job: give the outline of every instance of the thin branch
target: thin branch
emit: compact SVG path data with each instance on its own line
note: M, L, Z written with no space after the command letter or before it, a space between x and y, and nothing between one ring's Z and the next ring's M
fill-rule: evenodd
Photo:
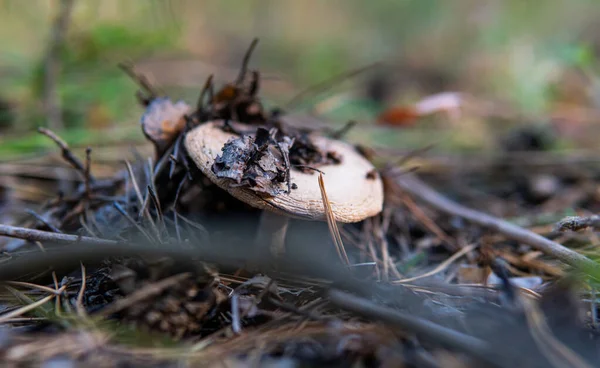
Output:
M359 314L369 318L381 321L404 330L410 331L420 336L445 347L456 349L469 354L482 360L494 367L503 366L495 358L490 346L484 341L437 324L430 321L389 308L380 306L365 299L348 293L333 289L329 291L329 297L332 302L339 307Z
M48 129L39 127L38 132L48 137L56 143L59 147L61 149L62 157L81 174L84 179L86 171L84 165L72 152L66 142L59 137L52 131ZM90 174L89 178L90 182L94 182L94 178Z
M132 167L129 161L125 160L125 163L130 177L137 197L140 205L142 208L144 204L144 197L142 196L140 188L138 184Z
M433 189L413 175L403 175L399 176L394 174L394 169L390 169L385 175L386 182L390 185L394 185L431 206L439 210L455 216L461 217L468 221L497 232L508 238L530 246L562 261L565 263L574 267L585 267L591 269L598 269L599 265L588 258L574 251L531 231L485 213L468 208L457 203L447 198Z
M116 208L119 213L125 217L128 222L132 225L151 242L154 242L154 239L145 231L143 227L134 220L125 210L119 203L115 202L113 202L113 206Z
M212 73L211 75L209 75L206 81L204 86L199 95L196 106L196 110L197 112L201 112L203 110L204 106L204 101L206 96L212 85L214 76Z
M156 98L160 95L156 89L149 81L145 76L137 73L133 69L133 65L124 63L119 63L118 66L133 80L143 89L147 96L140 96L140 102L144 105L148 105L150 101L154 100Z
M583 230L590 227L596 230L600 228L600 216L596 215L586 217L576 216L572 216L566 217L562 219L557 223L555 225L554 229L558 232L564 232L568 230L573 231L578 231Z
M337 130L332 131L329 135L331 139L339 140L343 138L347 133L357 125L356 121L350 120L352 121L347 122L343 127Z
M90 188L91 180L90 172L91 170L91 154L92 150L91 147L87 147L86 150L86 159L85 164L84 177L85 195L87 199L91 199L91 186Z
M236 85L240 85L244 80L247 72L247 68L249 63L249 61L255 48L258 43L259 39L255 38L250 45L243 59L241 68L236 83Z
M62 231L48 222L41 216L34 211L30 209L27 209L24 211L32 216L39 222L50 229L53 232L57 233L61 233Z
M0 224L0 236L4 236L32 241L51 241L67 243L78 243L82 242L94 245L116 245L117 241L93 238L89 237L50 232L19 227Z
M285 106L282 110L290 110L300 102L306 95L319 93L323 93L337 84L345 80L353 77L371 69L380 65L381 65L380 61L375 63L361 67L357 69L343 72L329 79L315 85L309 87L292 98Z

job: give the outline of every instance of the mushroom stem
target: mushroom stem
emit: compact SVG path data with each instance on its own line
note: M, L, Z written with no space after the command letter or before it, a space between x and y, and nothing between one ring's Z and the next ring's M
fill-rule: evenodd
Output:
M264 251L274 257L281 256L285 251L285 238L289 222L289 218L285 216L279 215L265 209L261 214L258 231L256 235L255 243L261 252Z

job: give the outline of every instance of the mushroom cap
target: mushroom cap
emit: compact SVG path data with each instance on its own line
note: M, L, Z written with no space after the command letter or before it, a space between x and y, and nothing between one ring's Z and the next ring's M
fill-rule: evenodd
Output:
M190 157L202 172L214 183L239 200L257 208L274 212L278 214L300 219L326 221L326 215L316 172L304 173L293 168L290 171L290 182L297 185L297 189L292 189L290 193L282 193L275 196L266 195L241 186L231 186L231 179L219 178L211 170L217 156L222 154L222 149L229 140L239 136L221 130L223 121L212 121L200 125L187 133L184 143ZM318 169L324 173L323 178L327 195L336 221L344 223L358 222L382 212L383 203L383 183L379 174L374 171L374 166L352 146L344 142L314 135L311 139L321 149L335 152L343 159L340 164L319 166Z

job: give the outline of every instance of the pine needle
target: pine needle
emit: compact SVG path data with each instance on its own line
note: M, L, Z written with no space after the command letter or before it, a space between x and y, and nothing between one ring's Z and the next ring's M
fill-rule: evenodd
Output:
M319 173L319 185L320 189L328 226L333 241L336 247L339 256L342 261L346 266L350 266L350 262L344 247L338 227L326 192L322 173Z

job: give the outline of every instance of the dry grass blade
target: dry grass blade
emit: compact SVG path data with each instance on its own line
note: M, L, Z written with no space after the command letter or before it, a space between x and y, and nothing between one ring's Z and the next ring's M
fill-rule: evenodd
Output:
M81 264L80 262L81 272L81 286L79 292L77 296L76 305L77 314L81 317L86 317L86 311L83 304L83 298L85 293L86 287L86 280L87 278L86 273L86 269L82 262Z
M440 264L434 269L424 274L415 277L407 278L400 280L393 281L392 283L397 284L407 283L413 281L427 277L429 277L441 272L451 265L455 261L469 252L475 249L477 245L471 245L463 248L459 251L454 254L449 258Z
M125 162L128 172L130 178L140 205L142 208L144 205L144 198L141 193L141 191L134 174L133 169L130 163L126 160Z
M119 203L115 202L113 202L113 207L115 207L120 214L134 227L142 234L152 243L156 242L155 241L149 233L137 222L131 217Z
M51 288L46 286L33 284L32 283L17 281L8 281L4 283L11 286L20 287L24 287L34 289L36 289L50 293L58 295L59 294L57 290Z
M340 258L345 265L349 267L350 262L344 247L338 227L326 192L322 173L319 173L318 180L327 221L328 227L337 251Z
M21 316L26 313L39 307L50 301L57 296L54 293L50 295L39 300L35 302L22 307L0 316L0 324L3 323L9 322L12 318ZM66 285L58 289L57 293L62 293L66 289Z
M310 87L302 91L295 96L285 105L284 110L290 110L302 100L306 96L311 94L322 93L345 80L351 78L374 68L381 65L381 62L376 62L371 64L358 68L354 70L346 71L329 79L317 84Z

